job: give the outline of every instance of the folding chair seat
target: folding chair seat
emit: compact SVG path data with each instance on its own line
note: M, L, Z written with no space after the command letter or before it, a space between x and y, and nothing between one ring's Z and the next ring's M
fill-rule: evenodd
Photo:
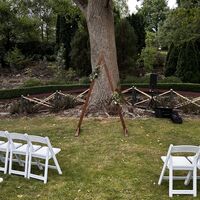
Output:
M48 137L42 137L38 136L28 135L29 144L30 144L29 163L28 174L28 178L33 178L38 179L44 181L44 183L47 183L48 172L48 168L58 169L57 170L60 175L62 172L58 163L56 156L61 150L62 149L57 148L53 148ZM45 160L45 163L43 164L40 163L40 165L44 166L44 175L38 175L31 173L31 168L33 161L32 163L32 158ZM40 149L36 150L35 151L32 147L34 143L38 143L41 144L42 147ZM55 165L49 165L49 160L52 159L53 159Z
M1 153L0 158L0 160L3 162L4 166L2 167L0 167L0 171L1 171L5 172L3 173L6 174L8 165L9 148L9 144L7 136L8 132L4 131L0 131L0 155ZM5 157L4 155L5 153Z
M163 179L168 179L169 181L169 196L172 197L174 193L175 194L192 194L195 198L197 194L197 159L199 156L200 148L197 146L186 145L182 145L176 146L170 145L169 149L168 150L167 156L162 156L161 158L164 164L162 169L158 183L159 185L161 184ZM173 180L186 180L188 176L173 176L173 171L176 170L185 170L193 173L193 189L191 190L174 190L173 187ZM191 153L195 154L193 161L191 162L184 156L179 156L171 155L174 153ZM164 174L167 168L169 169L169 176L164 176Z

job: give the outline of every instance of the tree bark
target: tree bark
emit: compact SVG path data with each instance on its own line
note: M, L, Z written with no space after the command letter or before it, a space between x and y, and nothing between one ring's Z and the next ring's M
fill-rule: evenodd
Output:
M83 0L73 0L80 7L84 14L86 18L89 34L90 41L91 55L92 70L94 71L100 55L103 51L104 58L109 71L114 88L115 90L118 86L119 80L119 76L117 60L116 47L115 40L114 21L112 5L112 0L91 0L87 3ZM106 103L111 99L112 93L105 71L102 67L101 72L99 76L96 80L89 104L89 110L94 108L95 109L102 109Z

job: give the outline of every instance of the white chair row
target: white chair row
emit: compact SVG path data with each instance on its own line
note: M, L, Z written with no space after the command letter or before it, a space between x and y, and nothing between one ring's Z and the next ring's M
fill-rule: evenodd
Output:
M15 174L24 176L26 178L33 178L41 180L45 183L47 183L48 172L48 168L52 168L57 170L60 175L62 172L58 162L56 156L61 150L60 148L53 148L48 137L44 137L32 135L17 133L10 133L6 131L0 131L0 159L3 163L3 167L0 167L0 171L2 171L6 174L8 170L8 174ZM44 169L44 175L39 175L35 174L31 171L32 165L37 165L40 170ZM23 167L23 171L13 169L13 162L17 162L19 165ZM49 165L49 160L52 159L55 165ZM41 164L41 160L44 160L45 162Z
M158 183L158 185L161 185L163 179L165 179L169 180L169 197L172 197L174 193L175 194L190 194L194 196L195 198L197 195L197 168L200 169L200 157L199 159L200 153L200 148L199 146L187 145L182 145L176 146L170 145L168 152L166 156L162 156L161 158L164 164L162 169ZM173 180L185 180L185 185L188 185L191 179L193 179L193 185L192 190L177 190L173 189ZM175 170L179 170L188 171L188 172L187 176L174 176L174 172ZM169 176L164 176L166 169L170 170L169 171ZM188 154L192 154L192 156L188 156ZM186 152L186 155L181 155Z

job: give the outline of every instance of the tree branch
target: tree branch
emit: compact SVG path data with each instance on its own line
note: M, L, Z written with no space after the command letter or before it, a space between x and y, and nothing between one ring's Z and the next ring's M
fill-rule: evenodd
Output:
M83 13L87 12L86 11L87 5L87 0L73 0L76 5L80 8Z

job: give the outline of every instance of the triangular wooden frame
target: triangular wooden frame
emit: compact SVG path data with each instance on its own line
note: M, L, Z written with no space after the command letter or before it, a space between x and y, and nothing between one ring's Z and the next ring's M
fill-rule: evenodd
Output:
M86 99L85 104L83 106L79 121L76 131L75 136L78 137L80 135L81 127L82 122L84 117L87 110L88 105L91 94L94 87L95 81L95 79L93 79L90 85L90 86ZM109 84L113 93L115 92L115 90L107 67L103 53L100 54L98 61L97 66L104 67L106 73L107 79L108 77ZM120 105L118 104L117 103L118 109L118 113L120 118L124 133L124 136L128 136L128 131L126 127L124 119L122 114Z

